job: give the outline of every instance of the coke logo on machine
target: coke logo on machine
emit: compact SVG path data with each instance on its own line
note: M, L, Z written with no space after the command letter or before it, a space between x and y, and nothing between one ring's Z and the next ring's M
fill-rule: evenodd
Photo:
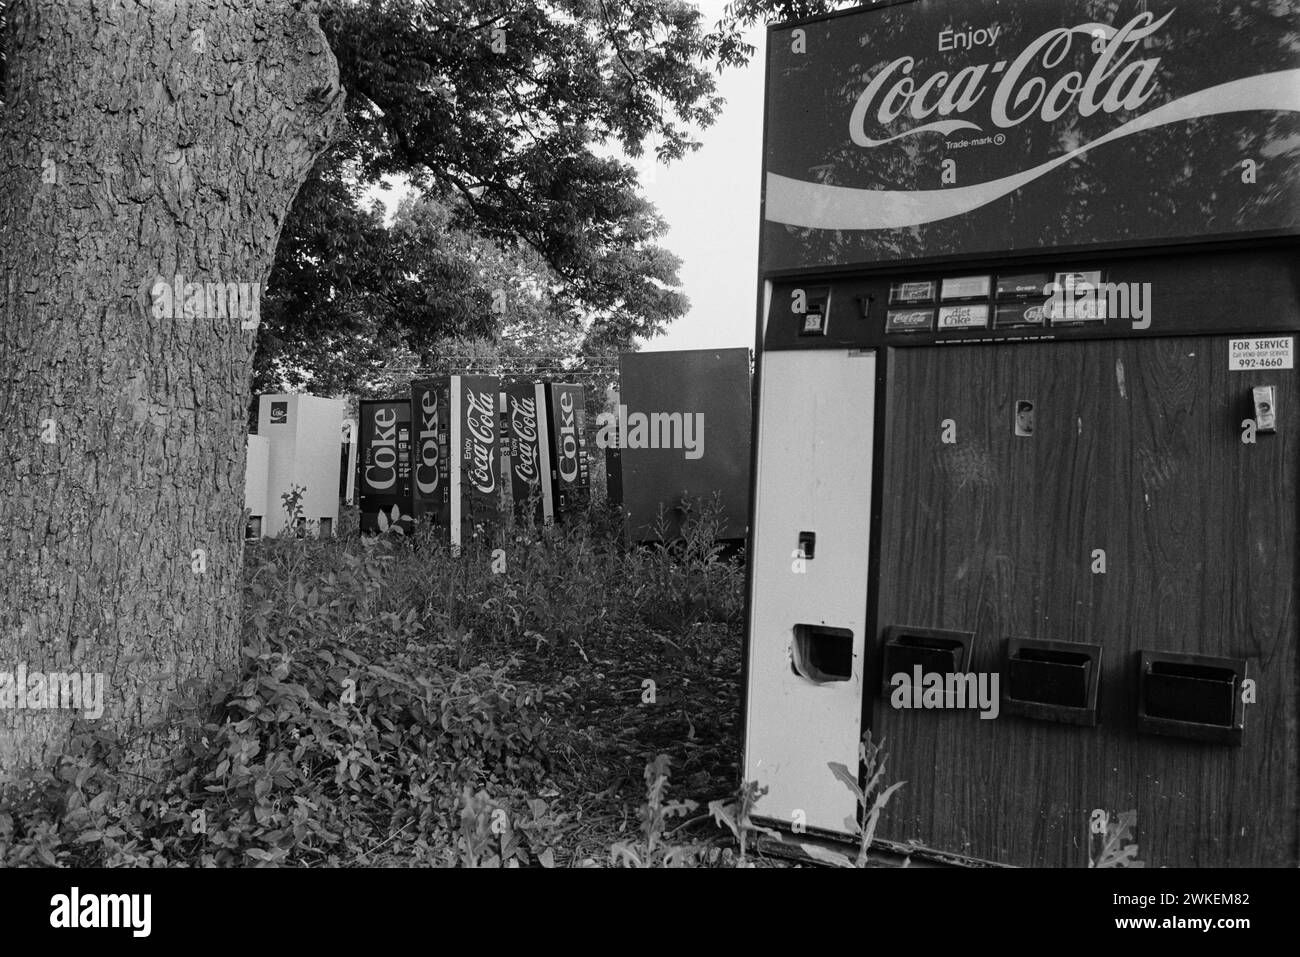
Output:
M435 389L430 388L422 391L420 402L420 417L415 476L417 487L422 494L429 495L437 490L439 482L439 459L437 425L438 421L438 396Z
M474 393L470 388L465 390L466 411L465 424L472 446L470 451L468 477L476 489L483 494L491 493L495 488L496 482L493 450L494 442L493 418L495 413L491 392Z
M558 464L561 477L568 483L576 480L578 473L578 448L575 424L573 396L571 392L565 391L560 393L560 405L562 414L560 432L560 444L561 458Z
M374 419L375 431L371 443L370 463L365 470L365 478L370 487L376 490L384 490L393 487L397 479L398 456L396 446L396 437L397 413L395 409L380 407L375 412Z
M1120 28L1092 22L1050 30L1029 43L1015 59L964 66L953 73L938 71L922 81L909 75L916 61L910 56L899 57L882 68L858 98L849 118L850 136L856 145L872 148L921 132L948 134L963 129L983 131L979 124L961 119L936 120L881 139L874 139L866 133L868 114L884 127L906 113L915 120L969 113L991 89L990 73L998 77L987 107L991 124L1004 129L1015 127L1036 115L1043 122L1054 122L1073 107L1081 117L1136 110L1151 98L1156 88L1155 74L1161 57L1130 60L1137 47L1166 23L1173 11L1156 20L1150 12L1140 13ZM1034 73L1052 70L1061 64L1077 40L1090 48L1096 59L1086 74L1078 69L1066 72L1053 82Z
M513 456L515 473L524 483L530 483L538 480L537 457L537 421L535 400L530 398L519 398L514 403L511 415L511 430L520 441L520 448L517 454Z

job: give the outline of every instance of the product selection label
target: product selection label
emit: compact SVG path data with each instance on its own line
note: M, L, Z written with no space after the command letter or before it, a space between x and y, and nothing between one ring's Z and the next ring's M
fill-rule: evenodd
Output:
M1002 276L998 275L996 285L996 295L1000 297L1047 296L1047 287L1051 280L1051 275L1044 273Z
M942 279L941 300L986 298L989 296L991 285L991 276L987 275L946 278Z
M954 329L987 328L989 308L984 304L969 304L967 305L955 305L940 307L938 315L938 329Z
M996 307L994 322L995 328L1039 327L1044 326L1044 310L1041 302L1026 302L1001 304Z
M889 298L890 304L932 302L934 299L935 281L910 281L891 284Z
M919 310L888 310L885 333L927 332L932 330L934 318L934 309L921 309Z

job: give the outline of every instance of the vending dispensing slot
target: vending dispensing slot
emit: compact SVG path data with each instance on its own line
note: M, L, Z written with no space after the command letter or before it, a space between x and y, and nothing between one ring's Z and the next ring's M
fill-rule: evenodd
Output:
M1091 726L1099 724L1100 645L1046 640L1010 639L1007 646L1006 682L1002 707L1006 712L1033 719Z
M905 674L910 685L918 665L922 674L937 673L941 675L967 673L975 633L969 632L890 625L884 630L883 639L882 692L887 695L893 690L892 677L900 673Z
M808 624L795 624L792 660L792 670L800 676L817 683L848 681L852 679L853 647L853 632L848 629Z
M1138 715L1138 731L1240 745L1244 724L1244 710L1240 690L1247 673L1246 660L1206 656L1141 651L1140 658Z

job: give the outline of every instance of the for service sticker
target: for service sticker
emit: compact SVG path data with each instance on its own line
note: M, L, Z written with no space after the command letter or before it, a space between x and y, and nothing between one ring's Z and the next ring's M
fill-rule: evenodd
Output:
M1229 371L1246 371L1290 369L1294 368L1294 337L1282 337L1236 339L1230 340L1229 357Z

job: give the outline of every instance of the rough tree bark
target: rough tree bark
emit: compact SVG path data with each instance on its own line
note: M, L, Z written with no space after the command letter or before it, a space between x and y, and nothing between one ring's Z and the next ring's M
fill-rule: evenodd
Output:
M9 7L8 74L0 126L0 670L103 672L105 679L103 726L135 738L135 755L149 755L175 695L189 679L205 679L238 662L245 422L255 333L233 318L156 318L152 291L157 276L200 282L265 282L285 214L316 157L326 147L343 108L336 63L311 9L291 0L21 0ZM66 744L74 713L0 709L0 773L46 763Z

